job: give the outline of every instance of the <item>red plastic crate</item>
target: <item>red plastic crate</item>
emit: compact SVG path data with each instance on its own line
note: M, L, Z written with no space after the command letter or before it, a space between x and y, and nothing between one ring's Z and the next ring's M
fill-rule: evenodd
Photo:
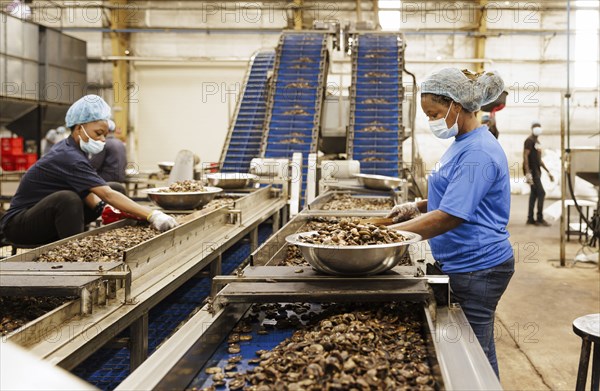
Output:
M15 171L15 165L14 156L10 155L3 154L2 157L1 162L1 166L3 170L8 171Z
M37 159L37 154L33 153L27 153L23 155L26 157L26 161L27 169L36 163Z
M17 170L26 170L31 167L35 163L37 159L37 155L35 154L27 153L29 154L25 154L14 156L13 157L16 171Z
M0 138L0 142L1 150L2 155L19 155L23 154L23 149L24 141L22 137L18 137L14 138Z

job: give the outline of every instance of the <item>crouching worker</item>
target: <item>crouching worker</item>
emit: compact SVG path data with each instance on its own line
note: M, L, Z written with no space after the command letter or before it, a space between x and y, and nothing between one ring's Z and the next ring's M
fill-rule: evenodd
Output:
M87 95L76 102L70 107L66 115L66 124L71 130L71 135L58 143L25 173L13 198L9 209L0 221L0 228L5 236L10 242L27 245L45 244L83 232L85 225L97 219L107 204L138 218L149 221L152 227L161 231L168 230L178 225L173 218L163 213L138 204L122 194L111 189L90 164L87 156L97 154L104 149L111 109L101 97L94 95Z

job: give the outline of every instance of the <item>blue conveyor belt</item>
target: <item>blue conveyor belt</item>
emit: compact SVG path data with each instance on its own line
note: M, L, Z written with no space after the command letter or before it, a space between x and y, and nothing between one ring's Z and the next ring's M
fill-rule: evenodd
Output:
M243 334L250 334L253 338L249 341L239 342L240 349L240 353L236 354L230 354L227 350L229 344L225 341L217 348L205 366L198 374L196 378L191 382L188 388L195 388L199 389L210 386L213 382L210 375L205 372L205 368L217 366L223 368L228 364L228 359L233 356L241 355L242 359L237 365L236 372L243 373L257 365L249 364L248 360L258 358L255 351L262 350L271 350L288 338L292 336L297 327L291 326L284 328L268 328L268 334L264 335L256 333L264 321L265 315L262 311L259 315L259 321L254 323L249 323L252 327L252 332ZM311 312L320 312L321 308L319 304L312 304ZM228 385L218 388L221 390L229 390ZM295 314L291 311L287 311L288 315Z
M158 345L164 341L177 327L180 323L187 319L192 312L201 305L210 292L211 283L208 277L192 278L152 309L149 313L149 354L153 353ZM111 390L118 386L129 374L129 361L130 357L128 348L114 348L106 347L99 350L73 370L74 374L103 390ZM223 253L222 274L231 274L250 254L250 244L246 242L239 242ZM271 235L272 227L268 224L262 224L259 228L259 243L263 243ZM127 330L116 337L123 338L128 336Z
M306 168L308 164L308 154L316 152L322 100L327 58L326 35L321 33L283 33L277 52L277 57L274 73L275 84L268 109L267 132L266 143L264 147L262 156L268 158L282 158L291 159L294 152L302 152L304 172L302 188L302 200L306 189Z
M402 100L403 92L402 81L403 59L402 45L397 34L360 34L358 38L357 50L353 59L353 83L351 97L351 121L348 148L348 157L361 162L361 173L387 175L396 177L401 175L403 130L402 123Z
M257 54L252 63L249 73L247 83L243 92L237 116L228 136L229 143L224 151L221 172L249 172L251 159L259 156L266 113L267 79L268 73L273 67L275 55L274 51L264 51Z

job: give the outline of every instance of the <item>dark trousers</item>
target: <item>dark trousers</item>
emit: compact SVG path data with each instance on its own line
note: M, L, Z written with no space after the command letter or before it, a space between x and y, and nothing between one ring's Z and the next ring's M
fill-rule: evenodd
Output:
M494 332L494 323L496 307L514 272L514 256L496 267L474 272L449 274L452 299L460 304L472 329L497 376L499 376L499 372L495 349Z
M4 228L4 235L11 243L29 245L45 244L83 232L85 225L97 219L99 215L85 205L79 195L72 191L65 190L54 193L46 197L30 208L19 213L11 218Z
M541 177L538 175L533 175L533 183L531 186L531 190L529 200L528 220L533 222L534 218L534 208L537 200L537 221L543 221L543 209L544 201L546 193L541 182Z

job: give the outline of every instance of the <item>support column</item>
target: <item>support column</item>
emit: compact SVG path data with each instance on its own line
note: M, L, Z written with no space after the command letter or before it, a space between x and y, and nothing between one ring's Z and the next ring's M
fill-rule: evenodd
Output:
M485 8L489 2L486 0L479 0L480 9L477 13L478 19L477 35L475 39L475 58L479 58L481 59L485 58L485 51L487 27L487 11ZM479 62L475 64L477 74L478 73L483 72L485 67L485 62Z
M113 116L116 124L122 131L120 138L124 141L128 132L129 106L129 96L128 92L129 76L129 62L125 60L115 60L113 63ZM127 28L127 18L131 17L130 12L126 7L128 0L110 0L110 5L116 8L111 8L110 17L110 23L111 33L110 33L112 52L112 56L125 56L129 54L130 46L130 40L129 33L119 32L113 30L122 30Z
M129 339L130 347L130 372L132 372L144 362L148 356L148 313L146 312L130 326L130 341Z
M258 226L256 226L251 232L250 230L250 245L251 253L253 253L258 247Z
M294 30L302 30L303 28L303 12L304 0L294 0L293 3L294 7L293 10L294 26Z

